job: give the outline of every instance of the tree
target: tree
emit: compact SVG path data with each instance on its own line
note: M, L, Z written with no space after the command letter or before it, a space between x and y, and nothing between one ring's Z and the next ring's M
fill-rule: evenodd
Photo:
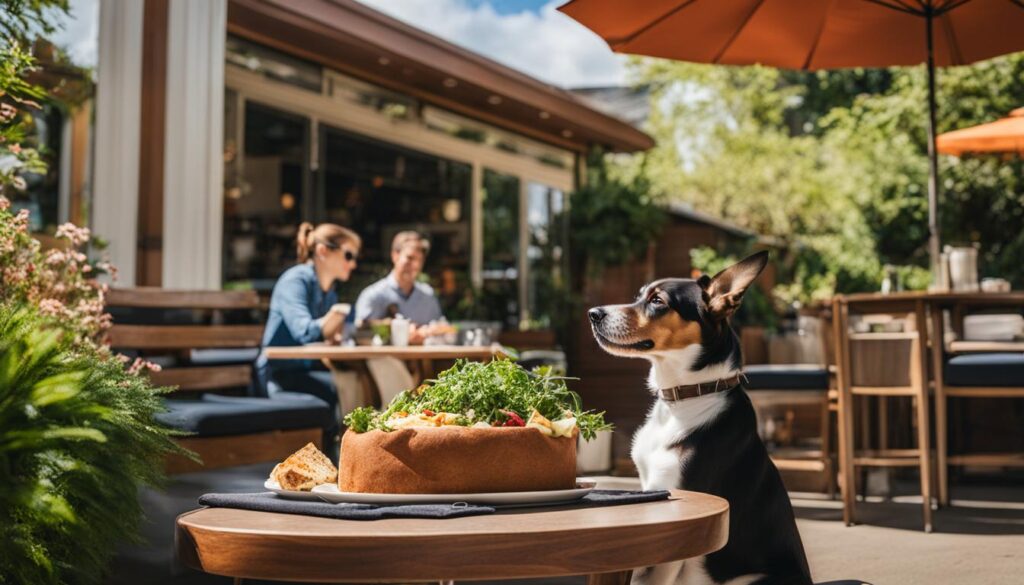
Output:
M659 146L626 165L625 174L645 166L654 191L791 243L782 282L791 281L778 291L786 298L810 300L841 292L876 290L888 264L896 266L907 287L927 286L926 119L925 77L920 67L806 73L755 67L725 67L636 59L631 68L637 81L653 87L650 126ZM1018 286L1024 284L1024 269L1015 258L1024 248L1024 218L1020 163L991 157L941 158L941 225L944 243L980 242L982 273L1007 277ZM964 67L945 69L939 73L940 132L996 119L1024 102L1024 53Z

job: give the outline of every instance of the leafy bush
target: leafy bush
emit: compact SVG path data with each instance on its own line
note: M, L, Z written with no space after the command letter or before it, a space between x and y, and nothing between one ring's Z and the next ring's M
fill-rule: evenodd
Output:
M160 464L165 454L177 449L166 430L154 421L154 414L162 408L157 391L142 377L128 373L121 362L99 347L77 340L55 325L52 317L41 316L30 308L7 302L0 310L0 551L0 583L20 584L99 583L116 544L135 535L143 513L136 494L140 486L157 484L161 476Z
M654 197L643 172L628 180L610 175L607 161L601 151L595 151L588 160L588 181L571 196L570 247L577 259L576 263L585 267L586 274L597 275L606 266L619 265L641 256L657 238L666 220L666 214Z

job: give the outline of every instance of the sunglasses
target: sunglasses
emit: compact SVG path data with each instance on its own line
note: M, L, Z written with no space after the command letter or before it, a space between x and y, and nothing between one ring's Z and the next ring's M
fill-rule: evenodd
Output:
M344 257L346 261L350 262L354 262L357 258L357 253L353 252L350 250L344 250ZM331 250L336 250L340 248L340 245L332 242L326 241L317 241L326 247Z

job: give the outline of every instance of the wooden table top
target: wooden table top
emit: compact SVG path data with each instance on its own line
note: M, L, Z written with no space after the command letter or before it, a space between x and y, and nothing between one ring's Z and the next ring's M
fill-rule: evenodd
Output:
M1018 304L1024 307L1024 291L1014 291L1003 293L971 292L961 292L904 291L887 294L877 293L858 293L839 296L848 303L859 303L911 301L923 301L944 304L956 304L954 303L1009 305Z
M724 547L728 539L728 502L713 495L675 490L669 500L629 505L589 508L508 509L492 515L446 519L392 519L373 521L353 521L222 508L202 508L179 516L176 523L176 548L179 559L189 566L213 574L247 578L333 582L384 582L522 578L602 573L625 570L704 555Z
M263 351L268 359L308 359L336 361L353 361L384 357L393 357L401 360L450 359L466 358L471 359L481 359L505 355L503 347L498 344L482 346L432 345L400 346L344 346L315 343L301 346L285 347L266 347Z

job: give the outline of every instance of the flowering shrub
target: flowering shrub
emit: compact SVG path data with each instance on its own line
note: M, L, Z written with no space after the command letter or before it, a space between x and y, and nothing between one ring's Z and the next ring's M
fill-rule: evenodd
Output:
M36 149L26 147L21 144L25 137L29 117L27 110L31 108L38 109L44 93L39 87L32 85L25 80L26 75L35 68L35 60L19 43L8 40L0 40L0 195L7 189L25 190L25 180L19 174L25 172L41 172L46 169Z
M42 314L49 317L82 341L98 342L110 324L110 319L103 309L106 286L98 283L91 277L102 272L114 274L114 268L105 262L90 264L83 249L90 239L89 230L67 223L58 228L56 234L63 247L43 251L39 242L28 233L28 211L24 209L12 215L8 200L0 195L0 301L19 301L37 307Z
M49 10L67 11L67 0L0 0L0 585L93 585L102 583L117 543L136 539L143 512L138 497L140 487L160 483L164 456L169 453L188 454L172 441L173 433L154 418L162 410L161 393L142 373L151 366L145 360L116 356L101 342L111 318L103 312L106 287L95 280L97 274L115 272L107 263L90 263L85 251L90 241L90 231L67 223L55 231L59 246L46 250L28 233L29 211L13 212L8 197L26 189L23 175L46 170L36 151L23 143L35 110L45 93L25 80L34 60L20 47L27 46L27 30L52 31L45 22Z

